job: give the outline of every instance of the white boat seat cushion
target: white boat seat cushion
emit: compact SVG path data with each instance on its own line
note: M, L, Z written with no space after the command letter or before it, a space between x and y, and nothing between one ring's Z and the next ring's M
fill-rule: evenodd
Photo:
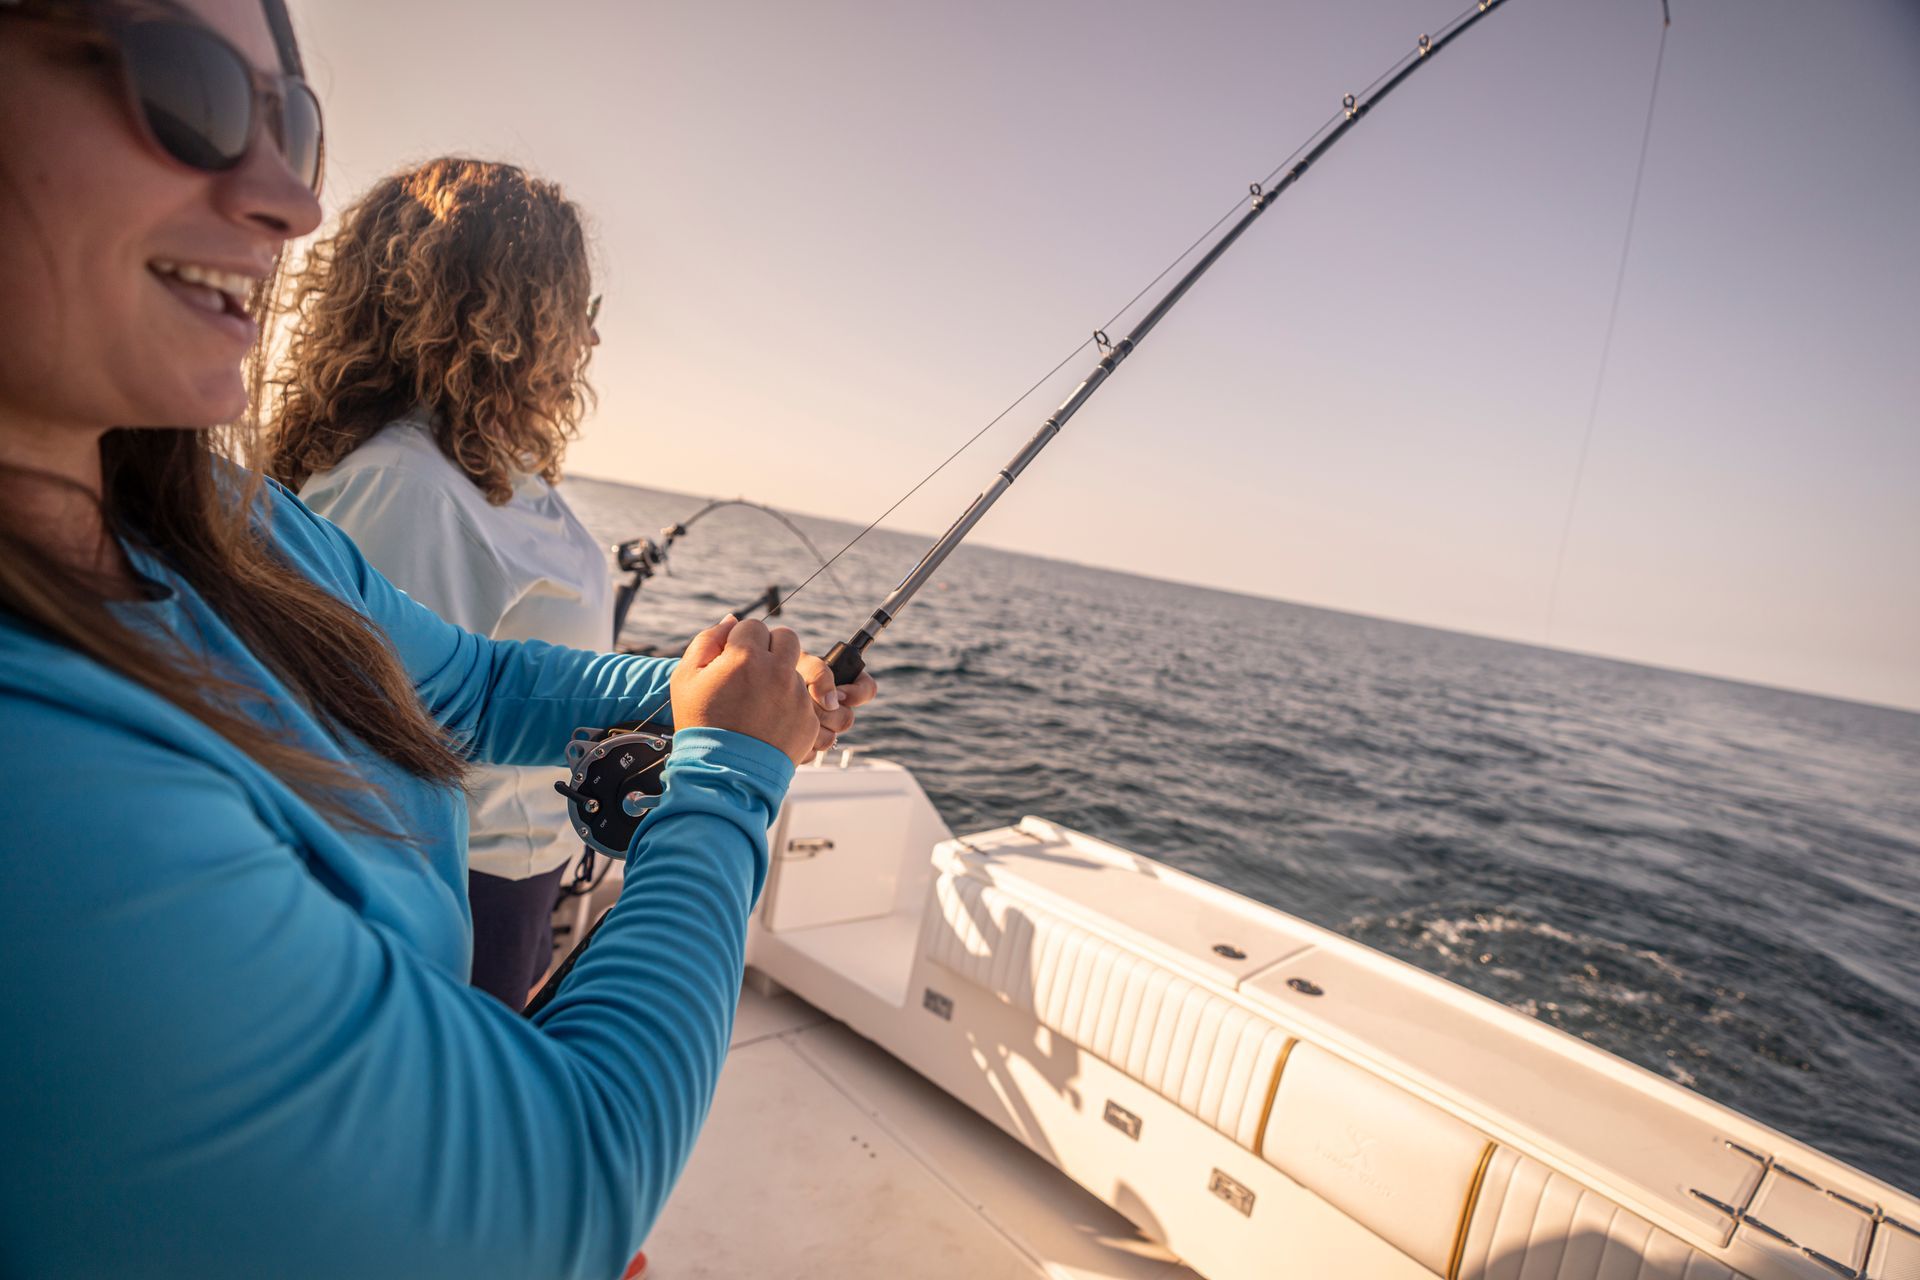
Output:
M929 915L926 952L934 961L1032 1013L1040 1024L1147 1086L1250 1151L1256 1144L1274 1072L1290 1037L1237 1004L1176 975L1159 964L972 876L941 876L935 883L941 912Z
M1290 1054L1277 1091L1262 1150L1263 1158L1440 1276L1447 1274L1472 1184L1491 1143L1480 1131L1366 1070L1304 1042Z
M1468 1231L1458 1280L1700 1280L1745 1280L1740 1273L1620 1207L1599 1194L1529 1158L1503 1147L1496 1151L1486 1173Z

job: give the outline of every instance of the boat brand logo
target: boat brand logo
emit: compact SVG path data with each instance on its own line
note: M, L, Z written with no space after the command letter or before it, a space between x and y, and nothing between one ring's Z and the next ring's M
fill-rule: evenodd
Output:
M1104 1110L1104 1118L1107 1123L1118 1129L1131 1139L1138 1140L1141 1134L1142 1124L1141 1118L1113 1101L1107 1100Z
M923 993L923 1008L944 1020L951 1021L953 1014L953 1002L951 998L928 987Z
M1317 1143L1318 1154L1325 1160L1365 1186L1383 1195L1390 1195L1392 1190L1381 1176L1377 1166L1376 1153L1379 1141L1350 1123L1344 1126L1345 1140L1344 1151L1325 1141Z
M1208 1190L1244 1215L1250 1217L1256 1196L1250 1189L1216 1167L1211 1172Z

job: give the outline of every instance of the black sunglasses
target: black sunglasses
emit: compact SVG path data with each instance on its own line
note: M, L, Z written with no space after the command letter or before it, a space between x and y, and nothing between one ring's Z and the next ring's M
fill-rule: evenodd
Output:
M126 100L143 135L166 156L199 172L223 172L238 167L263 128L285 158L292 172L317 193L321 182L323 139L321 108L316 96L301 78L258 70L237 48L211 29L149 5L140 10L87 0L77 4L45 0L0 0L0 11L46 20L80 22L106 40L116 54Z

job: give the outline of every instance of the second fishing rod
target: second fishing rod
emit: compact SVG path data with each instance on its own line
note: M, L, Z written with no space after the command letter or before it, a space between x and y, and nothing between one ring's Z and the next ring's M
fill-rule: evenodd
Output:
M1450 23L1437 37L1421 34L1414 50L1364 92L1343 98L1341 116L1321 129L1284 168L1284 175L1269 188L1260 182L1250 183L1248 207L1120 340L1112 341L1103 329L1095 332L1092 339L1100 353L1096 364L1018 452L932 546L852 637L830 648L825 658L839 686L849 685L865 671L865 651L893 621L1005 492L1181 299L1243 233L1384 98L1449 43L1507 0L1483 0Z

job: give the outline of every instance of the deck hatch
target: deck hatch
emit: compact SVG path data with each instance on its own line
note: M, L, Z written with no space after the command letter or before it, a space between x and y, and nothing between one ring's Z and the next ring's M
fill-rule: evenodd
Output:
M1833 1194L1809 1177L1776 1161L1772 1162L1750 1209L1740 1215L1741 1228L1797 1251L1836 1274L1852 1278L1865 1274L1875 1231L1877 1209L1844 1196Z

